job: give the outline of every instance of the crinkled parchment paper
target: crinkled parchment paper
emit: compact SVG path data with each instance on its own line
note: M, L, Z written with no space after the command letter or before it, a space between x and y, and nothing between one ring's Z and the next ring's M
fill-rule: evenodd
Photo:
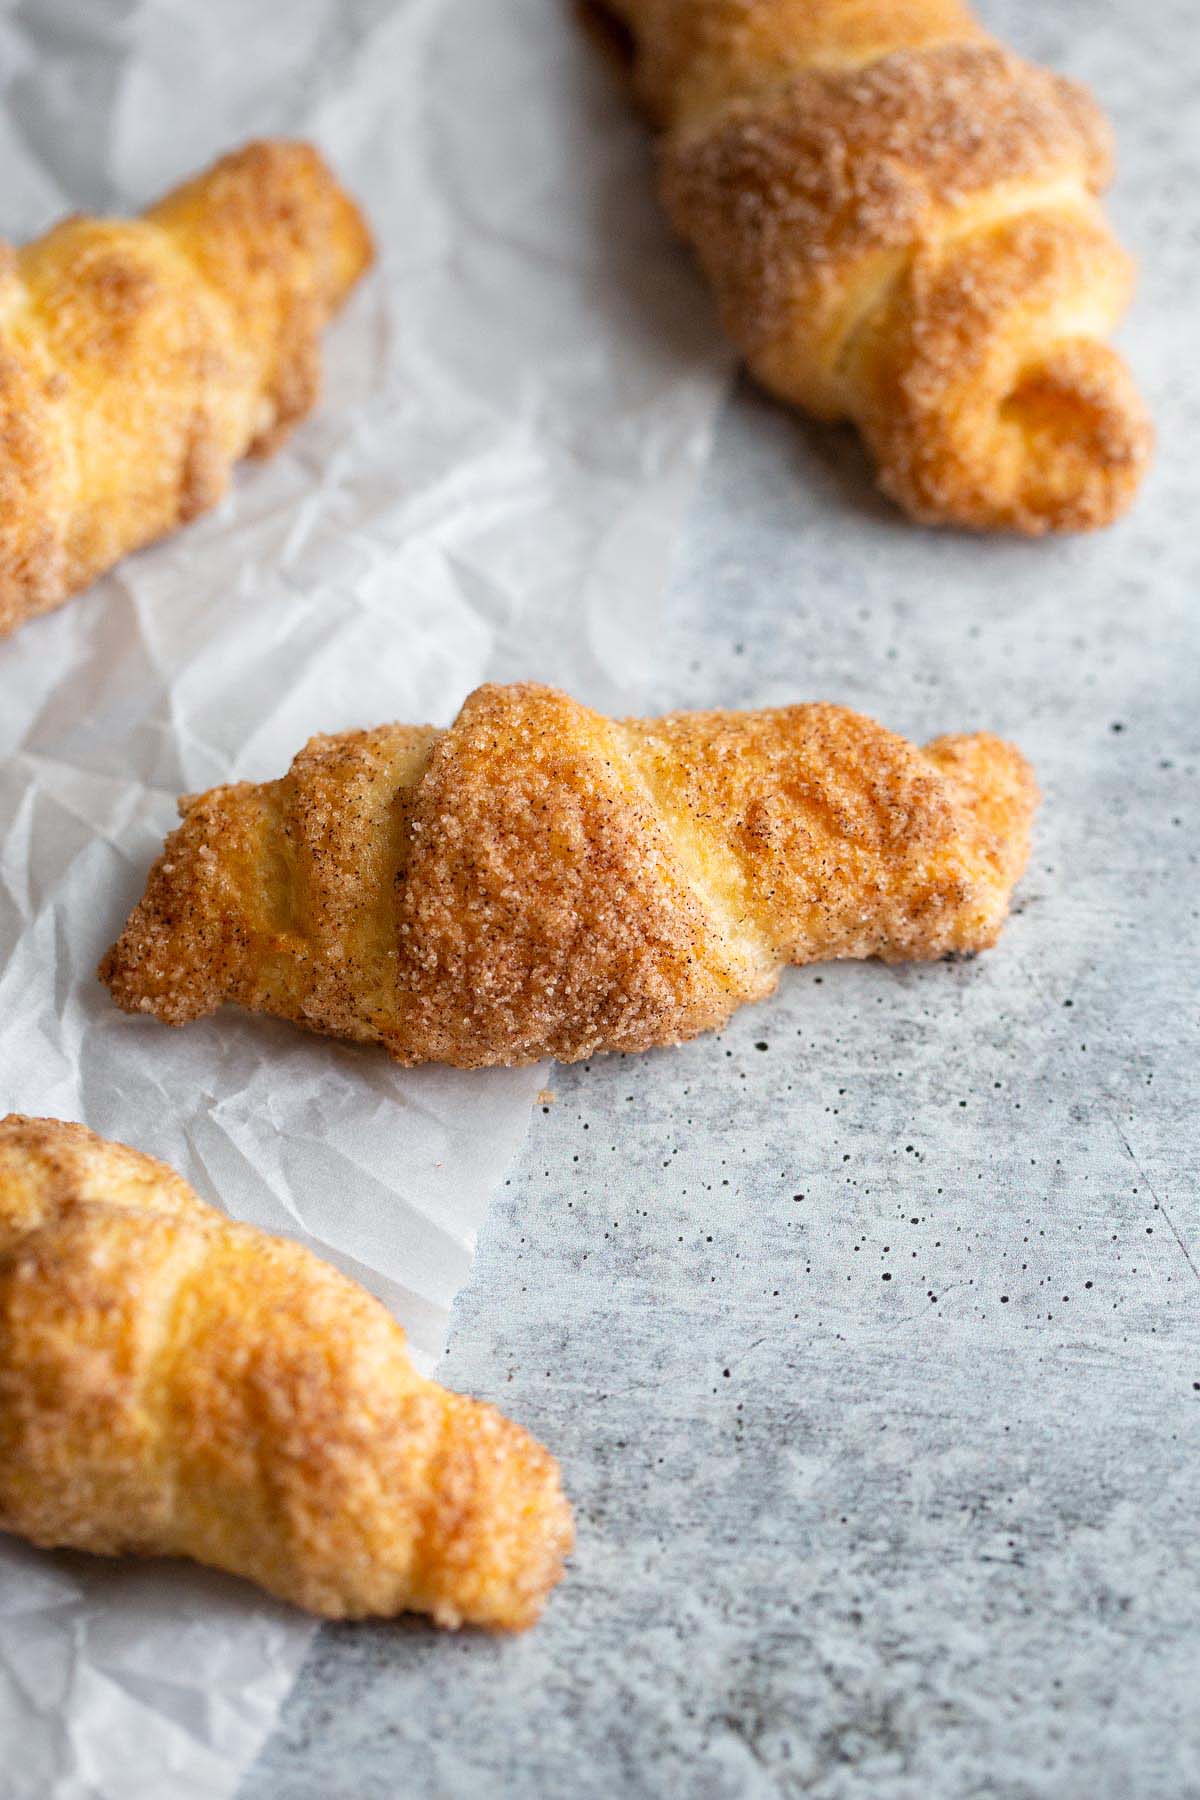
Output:
M487 1201L522 1139L541 1072L396 1071L383 1057L232 1012L177 1033L116 1011L93 971L139 891L181 791L281 772L309 734L396 718L445 721L479 679L537 675L604 706L633 705L655 654L655 624L674 532L705 444L726 368L688 267L668 241L654 205L643 131L565 0L50 0L36 6L0 0L2 230L22 239L67 210L131 209L249 135L308 134L322 145L373 218L382 261L329 335L323 405L273 463L244 466L221 510L117 569L83 598L0 644L0 1108L70 1117L169 1159L207 1196L241 1217L299 1236L364 1281L403 1319L424 1368L435 1360ZM284 1698L313 1628L242 1584L181 1566L51 1557L0 1539L0 1792L6 1800L212 1796L231 1794Z

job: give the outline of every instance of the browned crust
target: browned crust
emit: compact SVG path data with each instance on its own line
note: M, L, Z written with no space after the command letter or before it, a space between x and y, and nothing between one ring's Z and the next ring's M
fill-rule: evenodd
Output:
M1112 167L1109 129L1091 97L1079 85L1023 62L989 40L954 0L617 0L639 46L641 86L666 129L661 145L663 193L672 221L694 247L716 290L726 328L764 386L823 417L853 417L880 458L882 485L922 521L1037 532L1105 524L1128 505L1148 464L1151 436L1144 408L1121 361L1102 345L1127 305L1131 269L1094 203ZM934 266L939 271L938 334L957 356L958 393L942 382L948 413L906 410L908 441L878 432L878 365L902 388L921 353L896 301ZM1012 255L1012 224L1027 222L1043 239L1062 236L1052 282L1032 258ZM1023 410L993 378L1006 363L1024 401L1037 392L1037 430L1012 430ZM928 449L925 443L953 433L960 444L958 460ZM965 407L972 420L972 442L964 445L962 389L985 366ZM990 308L972 304L978 282L996 298ZM863 340L872 346L871 366L858 353ZM936 461L936 478L914 473Z
M12 1116L0 1122L0 1526L43 1544L107 1553L182 1554L248 1577L282 1598L331 1618L425 1610L441 1623L520 1629L534 1622L571 1546L571 1520L553 1458L494 1409L437 1387L411 1369L400 1328L373 1298L304 1248L224 1219L167 1167L72 1124Z
M726 326L751 356L793 329L792 314L816 313L853 309L849 290L868 259L930 241L965 205L998 188L1064 182L1095 191L1108 180L1110 134L1091 100L1073 83L1023 63L997 46L952 46L924 52L899 52L858 70L809 72L726 108L718 125L695 136L681 133L664 146L664 193L678 228L695 243L722 296Z
M318 395L320 332L372 258L366 223L311 146L295 142L253 143L174 192L135 222L70 217L0 268L0 635L66 599L124 554L197 516L221 497L236 459L274 450Z
M770 992L784 964L839 957L928 958L977 950L995 942L1027 852L1036 792L1020 753L988 736L943 742L924 753L860 715L827 705L610 722L551 689L526 684L478 689L448 732L398 726L312 742L280 782L220 789L191 803L151 874L145 895L99 971L120 1006L178 1024L232 1001L334 1034L381 1042L400 1062L511 1063L671 1044L723 1023L737 1005Z
M961 0L612 0L613 9L634 34L637 50L635 73L640 97L660 125L685 124L690 130L732 98L743 97L813 68L835 69L860 66L899 50L921 50L948 43L985 42L986 36Z
M1096 215L1032 213L1012 219L962 246L954 257L918 254L856 349L861 385L860 425L879 462L881 485L915 517L936 523L950 508L974 527L1038 533L1093 528L1123 512L1136 492L1151 451L1152 428L1128 370L1117 353L1087 330L1089 318L1120 310L1132 281L1129 263Z

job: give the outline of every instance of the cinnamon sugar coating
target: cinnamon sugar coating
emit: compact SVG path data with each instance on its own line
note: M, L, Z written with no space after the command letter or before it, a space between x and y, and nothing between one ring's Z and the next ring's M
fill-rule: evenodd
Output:
M0 636L65 600L125 554L195 517L218 501L239 457L270 454L313 405L319 388L319 334L372 258L365 221L311 146L278 140L251 144L173 192L134 221L70 217L18 253L5 249L0 268Z
M371 1296L302 1247L224 1218L165 1165L72 1124L12 1115L0 1122L0 1526L39 1543L104 1553L179 1554L248 1577L282 1599L331 1618L427 1611L441 1624L521 1629L535 1622L572 1542L571 1518L552 1457L494 1409L440 1388L411 1368L400 1327Z
M1112 172L1110 130L1089 94L1077 84L1025 63L993 42L955 0L611 0L635 37L638 87L662 126L661 161L664 203L714 284L726 329L766 388L822 417L854 419L877 458L882 486L919 520L1033 533L1106 524L1130 503L1152 445L1148 417L1124 365L1105 342L1127 305L1133 272L1095 201Z
M860 715L828 704L612 722L550 688L521 684L477 689L447 732L401 725L313 740L280 781L224 787L183 803L184 818L151 872L145 894L99 971L119 1005L178 1025L232 1002L342 1037L381 1043L397 1061L504 1065L672 1044L721 1025L739 1004L769 994L785 964L840 958L924 959L977 951L995 942L1027 855L1036 790L1020 752L990 736L941 739L921 751Z

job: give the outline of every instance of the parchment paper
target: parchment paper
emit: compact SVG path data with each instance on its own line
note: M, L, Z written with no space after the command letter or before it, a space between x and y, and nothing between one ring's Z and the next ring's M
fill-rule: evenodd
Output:
M232 1012L177 1033L116 1011L93 971L137 895L182 791L280 773L309 734L396 718L445 722L481 678L552 678L597 705L633 705L654 656L657 611L678 516L703 455L726 364L693 277L656 214L645 141L614 76L561 0L205 0L7 2L0 5L2 229L19 240L67 210L128 210L249 135L312 135L369 210L382 261L329 336L323 405L273 463L244 466L220 511L121 566L84 597L0 644L0 1108L69 1117L165 1157L231 1213L301 1238L367 1283L404 1320L421 1366L434 1363L487 1200L521 1141L542 1072L396 1071L384 1058ZM184 1566L52 1557L0 1538L0 1793L8 1800L227 1795L258 1748L302 1658L313 1627L242 1584Z

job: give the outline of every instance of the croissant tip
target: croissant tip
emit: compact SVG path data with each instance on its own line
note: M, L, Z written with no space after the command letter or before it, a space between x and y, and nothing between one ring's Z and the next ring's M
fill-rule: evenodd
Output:
M247 171L264 189L282 191L292 183L318 199L325 197L332 296L335 304L347 294L376 259L376 245L363 211L342 184L321 149L306 139L255 139L222 159L216 167Z
M1153 427L1126 364L1110 346L1090 340L1064 344L1022 374L1001 404L1001 421L1019 435L1024 467L1014 510L1014 525L1031 533L1090 530L1112 522L1128 509L1147 470L1153 446Z
M985 409L948 407L937 428L916 437L893 420L891 433L880 442L879 487L918 523L983 532L1006 532L1030 538L1095 530L1113 523L1131 507L1151 460L1154 436L1148 413L1125 362L1110 346L1090 339L1059 344L1037 361L1026 363L1008 387Z
M556 1459L524 1429L487 1404L452 1394L447 1405L445 1434L433 1484L433 1505L425 1526L422 1567L416 1580L422 1606L444 1627L472 1626L503 1633L525 1631L539 1620L551 1590L561 1581L574 1541L573 1517Z
M214 846L235 836L240 817L237 790L225 789L199 798L189 807L149 873L145 891L97 968L97 976L121 1011L153 1016L165 1024L180 1025L212 1013L223 1003L240 967L246 928L238 908L235 889L224 881ZM219 804L228 799L229 811L221 812Z

